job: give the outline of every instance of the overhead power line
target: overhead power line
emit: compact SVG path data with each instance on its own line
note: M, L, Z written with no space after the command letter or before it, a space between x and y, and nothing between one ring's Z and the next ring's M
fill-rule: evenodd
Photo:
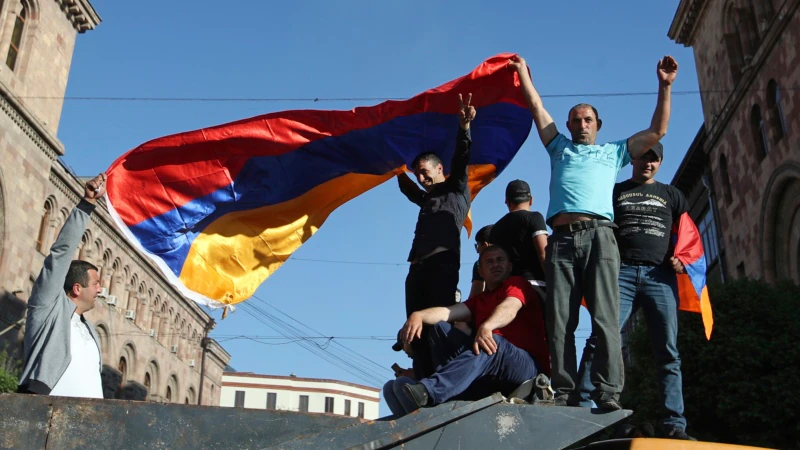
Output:
M71 101L100 101L123 102L311 102L315 103L322 102L380 102L390 100L402 101L409 97L181 97L115 96L17 96L16 99L25 99ZM541 94L541 98L566 98L629 97L656 96L658 91L650 91L644 92L631 91L627 92L610 92ZM722 93L732 93L732 89L712 89L710 90L694 90L672 91L672 96ZM781 90L790 91L800 89L796 86L792 87L781 86Z

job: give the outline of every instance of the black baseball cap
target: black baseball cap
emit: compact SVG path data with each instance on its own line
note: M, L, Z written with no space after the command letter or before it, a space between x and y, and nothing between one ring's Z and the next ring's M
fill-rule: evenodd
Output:
M663 160L663 145L659 142L655 143L652 147L648 152L652 152L656 154L659 159L659 161Z
M507 186L505 194L506 200L515 204L521 203L531 199L531 192L528 183L522 180L516 179L518 180L511 181Z
M396 342L392 345L392 349L396 352L403 350L403 342L401 338L401 333L402 329L398 331L397 338Z

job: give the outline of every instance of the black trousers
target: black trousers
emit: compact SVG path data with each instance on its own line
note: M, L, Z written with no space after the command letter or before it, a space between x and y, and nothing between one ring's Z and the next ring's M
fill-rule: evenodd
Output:
M460 262L458 253L453 251L444 251L426 258L417 264L411 264L405 283L405 297L407 318L413 312L436 306L448 307L454 304L459 277ZM421 339L417 339L412 343L413 357L413 366L418 379L430 376L434 371L428 340L428 336L431 326L424 326Z

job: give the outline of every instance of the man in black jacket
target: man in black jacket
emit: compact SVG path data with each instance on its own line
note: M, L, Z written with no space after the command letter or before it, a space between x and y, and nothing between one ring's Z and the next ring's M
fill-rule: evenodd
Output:
M418 155L412 163L411 168L423 189L419 188L407 175L401 173L397 178L401 192L411 201L420 207L414 238L408 260L411 264L405 285L407 317L414 312L435 306L452 306L458 282L458 272L460 268L460 231L470 207L471 197L467 182L467 170L471 142L470 125L476 114L475 108L470 105L471 93L464 102L459 93L459 130L450 175L445 177L441 160L436 154L428 152ZM422 378L434 372L427 343L427 328L424 338L416 340L414 346L414 368L418 377Z

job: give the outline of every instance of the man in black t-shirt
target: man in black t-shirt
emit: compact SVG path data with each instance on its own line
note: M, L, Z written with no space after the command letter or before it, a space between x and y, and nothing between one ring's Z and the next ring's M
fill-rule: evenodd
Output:
M479 271L479 263L477 259L473 266L471 282L471 288L467 299L471 298L475 295L482 293L485 287L485 283ZM480 255L481 251L490 245L489 239L492 227L492 225L483 226L476 234L475 239L475 250Z
M679 439L693 439L685 433L686 423L682 393L682 380L677 342L677 321L678 301L676 273L684 273L684 266L673 256L674 250L671 236L673 224L678 222L682 214L688 211L688 204L683 194L675 187L657 182L654 178L659 169L663 156L663 147L659 142L643 156L632 161L633 175L631 179L615 185L613 193L614 217L618 228L616 234L621 262L619 279L620 297L620 330L635 311L642 308L654 349L658 368L659 396L666 413L662 429L664 437ZM587 343L581 363L581 391L583 398L593 387L588 378L594 348L592 336Z
M493 225L489 241L494 245L499 245L507 251L513 265L512 275L521 276L540 289L545 289L544 263L548 234L544 218L539 212L531 211L533 199L527 182L520 180L513 180L506 186L505 201L509 212ZM540 295L544 296L543 291L537 290Z

